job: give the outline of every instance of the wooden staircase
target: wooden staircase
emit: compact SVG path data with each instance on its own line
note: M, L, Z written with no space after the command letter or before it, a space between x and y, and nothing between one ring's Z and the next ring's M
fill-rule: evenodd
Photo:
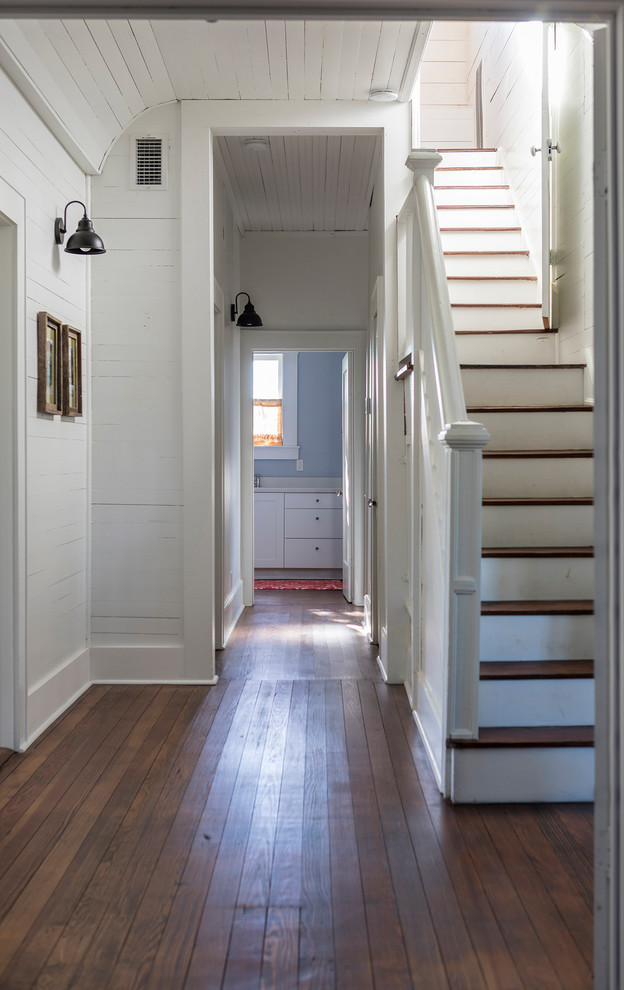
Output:
M556 332L543 327L537 278L495 150L440 151L444 160L435 173L435 191L469 418L484 423L492 438L483 458L483 522L481 664L478 740L453 742L453 792L455 801L536 801L591 800L593 796L593 565L592 406L583 402L583 365L557 364Z

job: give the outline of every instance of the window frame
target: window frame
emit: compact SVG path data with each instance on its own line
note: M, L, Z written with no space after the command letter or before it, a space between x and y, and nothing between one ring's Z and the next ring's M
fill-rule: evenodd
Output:
M257 350L252 353L252 375L253 373L253 362L258 358L280 355L281 359L282 405L282 424L283 442L281 446L253 445L254 460L298 460L300 448L297 442L298 437L297 416L298 370L298 351ZM252 407L253 405L253 388L252 390Z

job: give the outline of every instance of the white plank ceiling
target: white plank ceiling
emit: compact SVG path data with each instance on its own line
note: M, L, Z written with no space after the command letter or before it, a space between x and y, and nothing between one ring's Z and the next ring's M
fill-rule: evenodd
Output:
M430 26L421 22L270 20L208 22L201 20L0 19L0 66L5 69L59 139L87 171L98 171L110 147L132 120L148 108L173 100L368 100L371 89L393 89L401 100L409 100ZM219 139L219 147L226 165L241 222L248 230L361 230L369 200L374 139L365 137L270 137L267 151L253 154L236 138Z

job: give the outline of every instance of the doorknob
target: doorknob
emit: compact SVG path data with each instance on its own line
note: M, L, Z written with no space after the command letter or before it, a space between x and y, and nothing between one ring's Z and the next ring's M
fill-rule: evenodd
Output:
M376 500L369 498L368 501L368 507L371 508L376 506L377 504Z

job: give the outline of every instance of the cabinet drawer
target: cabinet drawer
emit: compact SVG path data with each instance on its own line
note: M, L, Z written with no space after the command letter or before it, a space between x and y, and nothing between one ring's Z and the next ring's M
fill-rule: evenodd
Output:
M285 508L285 524L284 535L288 538L342 538L342 512L337 509L329 509Z
M342 509L342 500L333 492L326 493L316 492L302 492L300 493L285 493L285 509L319 508L326 509Z
M338 568L342 566L342 539L295 539L291 538L284 541L284 567L333 568Z

